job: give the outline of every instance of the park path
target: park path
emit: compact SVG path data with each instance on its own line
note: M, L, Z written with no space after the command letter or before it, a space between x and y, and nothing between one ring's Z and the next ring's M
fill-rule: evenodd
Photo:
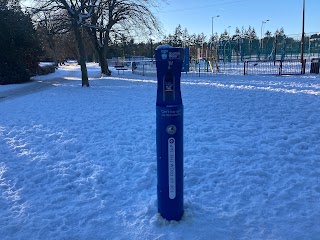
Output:
M5 101L9 99L15 98L29 94L46 90L46 89L54 87L62 84L71 80L78 80L81 87L81 73L80 66L76 62L70 61L63 65L58 68L55 73L41 76L37 76L31 81L27 83L21 84L14 84L11 89L10 85L6 90L0 88L0 102ZM87 63L88 73L90 79L101 79L101 70L98 64L94 63Z
M0 102L10 99L30 94L37 92L43 91L54 86L66 80L62 78L55 78L51 80L41 81L39 81L35 80L28 83L24 83L20 88L20 86L16 88L10 89L4 91L0 91Z

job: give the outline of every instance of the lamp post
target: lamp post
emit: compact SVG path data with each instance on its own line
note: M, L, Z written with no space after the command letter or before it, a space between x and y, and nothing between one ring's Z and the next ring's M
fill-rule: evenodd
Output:
M212 43L213 41L213 36L214 32L213 27L214 18L217 18L221 16L219 15L215 15L217 16L213 16L212 19Z
M302 12L303 10L302 17L302 29L301 44L301 63L303 63L304 53L304 47L305 31L305 0L303 0L303 8Z
M263 21L262 20L261 29L261 33L260 44L260 48L264 47L263 46L263 42L262 38L263 28L264 24L265 24L269 21L271 20L268 19Z

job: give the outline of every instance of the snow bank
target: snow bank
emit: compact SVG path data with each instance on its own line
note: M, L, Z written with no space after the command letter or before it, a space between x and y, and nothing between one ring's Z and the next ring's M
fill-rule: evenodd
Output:
M0 102L0 203L0 239L187 239L318 239L320 235L320 122L320 77L312 75L283 77L263 76L219 76L212 78L183 78L182 91L185 109L185 144L184 148L185 176L185 214L181 222L169 222L162 219L157 213L156 177L155 113L156 79L132 75L129 70L119 74L115 71L113 77L100 78L99 67L89 64L90 88L81 88L79 67L72 65L61 67L55 74L35 78L36 81L55 82L51 88Z

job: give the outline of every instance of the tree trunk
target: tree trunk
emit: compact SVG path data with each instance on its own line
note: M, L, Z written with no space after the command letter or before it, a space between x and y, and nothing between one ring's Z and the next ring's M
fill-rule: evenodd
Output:
M111 71L110 71L108 66L108 62L106 58L105 52L103 47L101 48L100 48L98 52L100 65L101 69L101 73L106 75L109 76L111 75Z
M102 73L107 75L109 76L111 75L111 71L110 71L108 66L108 62L106 58L107 54L107 49L109 45L109 31L107 31L106 34L105 39L104 39L102 48L100 50L101 54L100 52L99 55L103 56L104 61L103 65L101 62L101 69Z
M81 67L82 79L82 86L86 86L89 87L88 74L86 64L86 55L84 46L81 33L79 27L74 24L73 29L74 29L75 37L77 42L79 55L79 62Z
M105 75L109 76L111 75L111 71L109 70L105 52L103 42L101 45L100 43L98 37L97 39L97 34L96 29L88 29L88 32L91 37L92 42L96 51L98 55L100 67L101 69L101 74L105 74Z

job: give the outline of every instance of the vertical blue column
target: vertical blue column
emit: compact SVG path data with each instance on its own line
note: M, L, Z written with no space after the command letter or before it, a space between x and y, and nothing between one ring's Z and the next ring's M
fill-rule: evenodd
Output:
M184 48L174 48L168 45L161 45L156 50L156 55L157 77L158 84L157 89L156 115L157 161L157 177L158 183L157 187L158 203L158 211L166 220L181 220L184 210L183 205L183 108L180 85L181 73L184 56Z

